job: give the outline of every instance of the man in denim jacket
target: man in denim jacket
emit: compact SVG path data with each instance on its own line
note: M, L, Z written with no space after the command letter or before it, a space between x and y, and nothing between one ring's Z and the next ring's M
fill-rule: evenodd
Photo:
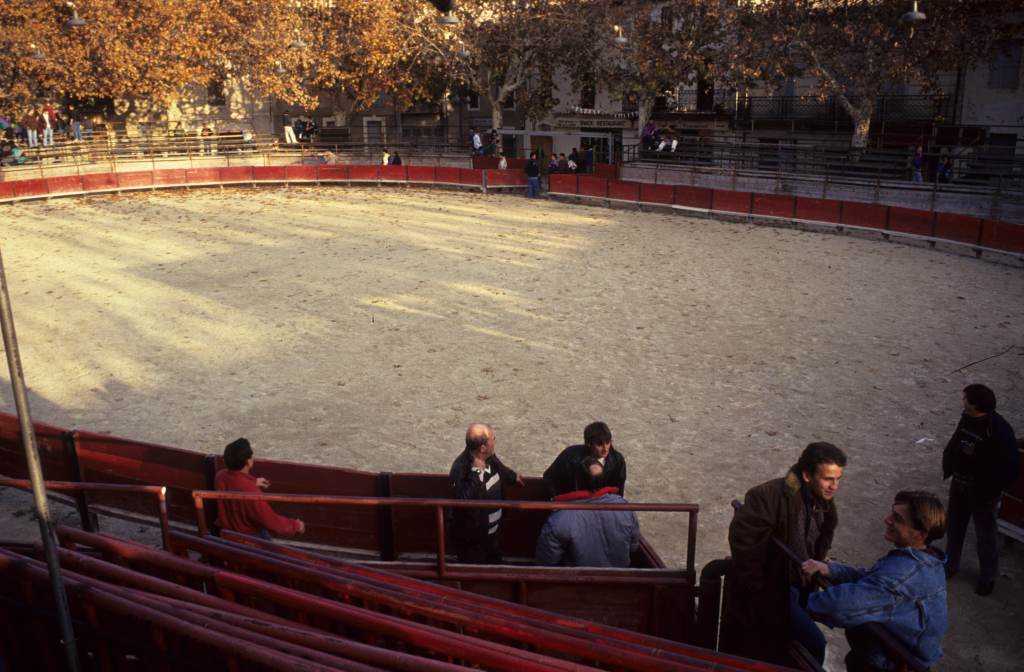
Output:
M835 562L825 563L809 559L801 565L803 573L808 579L819 573L836 584L809 597L806 608L814 619L831 627L844 627L851 649L846 661L848 672L871 672L897 669L897 663L888 656L880 644L863 626L871 622L879 623L892 635L931 667L941 656L941 642L948 624L944 567L945 554L928 544L944 536L946 520L942 503L935 495L926 492L902 491L896 495L890 514L885 517L885 538L895 547L869 570L858 569Z

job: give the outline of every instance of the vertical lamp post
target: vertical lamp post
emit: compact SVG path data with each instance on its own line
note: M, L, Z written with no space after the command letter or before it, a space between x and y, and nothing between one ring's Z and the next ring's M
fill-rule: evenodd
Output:
M75 637L57 553L55 534L46 496L45 484L30 412L26 387L19 354L2 255L0 255L0 329L3 339L26 458L53 594L69 672L78 672L79 668Z

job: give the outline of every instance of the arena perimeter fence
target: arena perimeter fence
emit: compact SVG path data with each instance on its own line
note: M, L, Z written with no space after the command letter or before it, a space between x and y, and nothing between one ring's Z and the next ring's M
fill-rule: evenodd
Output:
M332 184L431 185L472 189L484 192L526 188L526 178L519 160L511 160L507 171L491 167L497 160L454 153L450 147L400 147L408 163L398 166L370 162L363 146L336 146L337 151L309 145L281 145L269 138L244 139L240 136L209 136L205 138L166 138L130 144L121 139L83 143L64 143L31 164L4 168L0 185L0 203L57 197L155 189L272 184L328 185ZM729 175L713 174L710 183L676 172L634 164L622 167L597 163L591 174L551 174L548 178L550 195L605 204L663 208L688 214L760 223L872 232L884 237L939 243L976 254L999 253L1024 263L1024 223L1000 214L1001 207L981 208L963 199L939 201L934 188L923 203L914 194L925 193L929 187L912 191L877 182L843 190L834 182L807 187L794 178Z

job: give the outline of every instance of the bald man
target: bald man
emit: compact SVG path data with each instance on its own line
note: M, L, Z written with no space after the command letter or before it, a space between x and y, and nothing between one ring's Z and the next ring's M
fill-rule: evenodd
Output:
M502 485L523 484L521 476L501 463L495 454L496 435L488 424L474 423L466 430L465 449L454 461L450 473L450 481L456 499L491 500L501 500L503 496ZM480 509L459 508L452 511L450 527L452 543L459 562L479 564L500 564L502 560L499 541L501 509Z

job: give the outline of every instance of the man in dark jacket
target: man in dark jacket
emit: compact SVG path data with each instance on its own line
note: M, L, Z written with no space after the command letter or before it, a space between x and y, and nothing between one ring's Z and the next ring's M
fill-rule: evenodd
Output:
M527 196L530 198L535 198L539 196L540 190L540 169L536 152L531 152L528 160L524 166L524 171L527 177L528 187Z
M626 478L626 466L624 457L613 448L611 429L603 422L593 422L584 429L584 445L572 445L563 450L543 474L545 488L549 497L553 498L559 495L583 489L585 484L580 477L580 465L585 457L594 457L602 465L606 485L617 488L618 494L624 496L624 486Z
M759 485L746 492L744 504L736 513L729 528L729 541L732 557L732 567L727 580L728 590L722 648L728 652L777 663L787 663L786 651L790 640L797 639L820 661L824 660L825 639L801 605L807 601L799 566L791 561L771 539L778 539L802 559L824 560L830 548L838 520L833 500L846 464L846 454L831 443L817 442L808 445L786 476Z
M996 400L993 391L984 385L972 384L963 390L963 412L955 431L943 453L943 478L952 478L949 493L947 539L947 577L953 576L959 568L965 534L970 518L974 520L980 571L975 590L978 595L986 596L992 593L998 573L997 507L1002 491L1012 486L1018 474L1020 460L1013 429L1002 416L995 412Z
M631 554L639 547L640 531L638 518L632 510L580 510L568 509L554 512L547 520L538 538L536 549L537 564L553 566L563 565L581 567L630 567ZM603 467L596 458L588 456L580 463L580 478L586 488L557 496L554 501L599 504L625 504L626 500L617 493L617 488L606 486Z
M464 452L454 461L450 471L450 482L456 499L497 501L503 498L503 485L523 484L521 477L502 463L495 454L496 437L492 427L482 423L474 423L467 429ZM499 564L502 560L499 541L500 522L502 515L502 509L470 508L458 508L452 510L450 529L454 549L460 562L482 564Z

